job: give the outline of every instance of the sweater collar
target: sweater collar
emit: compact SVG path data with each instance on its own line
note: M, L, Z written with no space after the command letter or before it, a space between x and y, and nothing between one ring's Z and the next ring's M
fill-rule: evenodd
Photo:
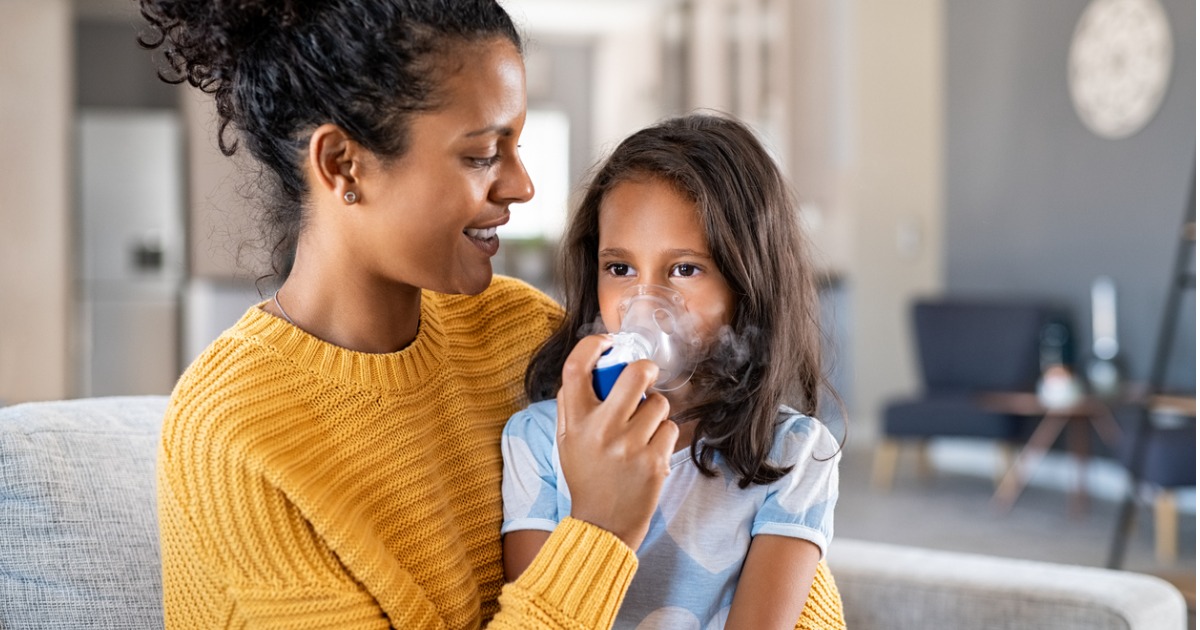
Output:
M350 350L322 340L287 322L262 310L263 303L251 307L231 331L261 342L303 369L316 373L320 377L342 383L352 383L371 389L391 390L407 388L426 378L438 368L445 358L446 341L438 295L423 290L417 336L407 347L396 352L379 354Z

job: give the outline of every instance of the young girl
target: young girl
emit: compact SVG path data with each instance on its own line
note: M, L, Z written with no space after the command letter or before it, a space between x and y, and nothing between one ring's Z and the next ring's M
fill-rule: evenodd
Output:
M687 383L663 392L679 430L667 480L649 532L637 553L641 563L616 619L618 628L844 628L838 596L822 560L832 535L840 445L813 415L824 380L820 369L818 311L813 275L784 178L748 127L728 118L693 114L644 129L624 141L600 169L572 220L564 245L567 317L535 356L526 374L526 388L534 404L513 416L503 434L504 545L506 578L516 579L573 504L557 456L567 438L556 438L556 399L561 368L580 334L599 317L609 333L619 330L622 299L636 286L680 297L704 352ZM618 379L614 392L631 384Z

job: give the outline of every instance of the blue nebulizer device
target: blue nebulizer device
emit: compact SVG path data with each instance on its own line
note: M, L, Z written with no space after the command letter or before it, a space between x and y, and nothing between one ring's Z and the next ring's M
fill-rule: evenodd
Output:
M650 358L659 368L659 376L651 389L658 391L669 391L685 384L694 370L699 341L687 316L682 295L673 289L655 285L636 285L626 292L618 309L620 320L619 330L612 334L613 346L601 356L593 371L593 388L601 401L607 397L622 370L631 362Z

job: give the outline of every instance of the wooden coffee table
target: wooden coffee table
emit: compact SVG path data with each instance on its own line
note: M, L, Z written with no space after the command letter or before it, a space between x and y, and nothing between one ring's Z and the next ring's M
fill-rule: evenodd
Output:
M998 413L1041 418L1034 431L1004 475L992 498L993 507L1001 512L1009 511L1027 484L1034 470L1063 431L1067 431L1068 449L1078 463L1078 475L1069 510L1074 515L1082 514L1087 509L1086 473L1091 443L1090 433L1093 429L1107 445L1116 449L1122 433L1108 404L1098 398L1088 395L1075 404L1067 407L1049 408L1042 404L1034 392L989 392L978 395L978 402L981 408Z

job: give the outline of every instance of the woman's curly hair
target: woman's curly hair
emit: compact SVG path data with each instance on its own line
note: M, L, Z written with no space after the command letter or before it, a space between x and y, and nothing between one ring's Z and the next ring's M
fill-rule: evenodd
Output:
M521 39L508 14L492 0L141 0L141 13L151 27L137 39L143 47L162 53L159 77L170 83L187 83L213 96L219 121L218 143L223 153L231 156L241 144L264 166L266 195L265 220L273 237L272 266L280 280L286 278L303 223L306 186L301 166L311 132L323 123L335 123L355 141L385 159L403 155L408 145L407 123L412 115L437 108L446 54L462 44L502 37L521 49ZM231 142L227 137L231 126L238 133Z

